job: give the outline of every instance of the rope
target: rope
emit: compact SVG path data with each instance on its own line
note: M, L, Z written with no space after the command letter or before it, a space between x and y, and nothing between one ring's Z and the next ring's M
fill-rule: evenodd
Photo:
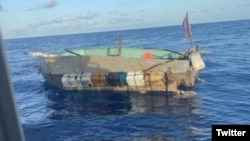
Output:
M79 54L71 51L67 49L64 50L66 51L73 54L79 56L83 56Z
M168 77L167 73L163 73L165 74L165 80L166 92L168 92Z

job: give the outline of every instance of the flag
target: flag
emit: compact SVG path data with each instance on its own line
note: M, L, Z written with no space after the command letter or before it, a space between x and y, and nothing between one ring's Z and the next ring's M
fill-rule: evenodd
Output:
M183 28L185 32L185 38L190 39L191 39L192 34L191 27L189 23L188 16L188 11L185 16L182 24L183 26Z

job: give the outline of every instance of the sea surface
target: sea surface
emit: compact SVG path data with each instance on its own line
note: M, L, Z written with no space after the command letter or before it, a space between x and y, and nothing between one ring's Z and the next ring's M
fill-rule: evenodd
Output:
M107 93L91 93L71 91L64 91L53 87L47 84L38 72L36 57L27 56L25 52L31 51L52 52L59 52L65 49L109 47L114 47L118 46L118 37L123 36L123 46L143 48L172 49L178 51L189 50L191 41L183 39L183 30L181 26L174 26L142 29L95 33L53 36L4 40L5 49L7 53L7 58L16 98L19 114L23 129L26 141L86 141L84 140L119 141L125 140L142 141L166 140L173 141L202 141L211 140L211 124L250 124L250 20L199 24L192 24L193 42L194 45L199 45L206 68L200 72L200 80L192 90L198 94L192 97L176 97L164 94L147 94L143 95L136 93Z

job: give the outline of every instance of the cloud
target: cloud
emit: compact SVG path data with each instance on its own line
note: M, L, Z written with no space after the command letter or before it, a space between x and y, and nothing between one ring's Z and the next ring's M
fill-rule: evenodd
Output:
M133 19L130 17L117 17L119 18L115 18L109 19L109 23L112 24L125 24L130 23Z
M77 18L79 20L86 20L86 26L94 26L98 25L98 22L97 22L93 20L99 16L99 14L95 12L84 12L80 14Z
M81 15L77 17L80 19L91 20L99 16L98 14L94 12L95 13L85 12L81 13L83 14L79 14Z
M4 6L0 4L0 12L2 12L6 11L5 7Z
M50 23L61 23L65 22L74 21L76 20L75 16L71 15L65 15L63 16L58 18L51 21Z
M9 37L13 36L17 37L21 36L25 36L29 37L29 35L36 36L40 36L44 34L44 33L55 34L60 34L67 33L65 32L70 33L70 31L74 32L78 32L79 30L85 28L83 29L89 30L98 26L99 24L97 20L95 20L99 15L98 13L94 12L85 12L75 16L77 15L66 14L62 16L52 19L45 21L38 22L34 23L30 23L22 27L16 28L8 29L5 34Z
M27 27L30 28L41 28L42 27L50 24L50 22L37 22L39 23L30 24L29 23Z
M148 17L149 19L149 15L146 15L144 10L141 10L139 11L133 15L128 14L130 13L124 12L120 12L110 11L108 14L113 18L109 18L108 21L109 24L117 25L115 24L123 25L130 24L139 23L143 22L147 20Z
M138 15L140 16L136 18L133 20L137 22L142 22L146 20L149 16L147 15L141 14L142 15ZM166 15L165 13L164 18Z
M236 5L236 8L249 8L250 7L250 3L245 3L247 4L242 4Z
M128 16L130 14L126 13L120 13L120 16Z
M94 26L98 25L98 22L94 21L88 21L87 24L87 26Z
M98 25L98 22L94 21L95 18L99 17L99 14L95 12L84 12L80 14L77 19L80 20L85 20L86 22L86 26L94 26Z
M204 8L206 9L201 9L200 13L201 12L204 13L208 13L212 11L214 9L208 8Z
M113 17L108 19L108 23L113 24L120 24L127 23L131 21L132 21L131 17L129 17L129 14L124 12L120 12L115 10L114 11L110 11L106 14L110 15L106 17Z
M28 29L29 27L29 29L36 28L42 28L46 26L49 26L55 24L61 24L67 22L72 22L76 20L76 18L72 15L65 15L58 18L54 19L53 19L50 21L46 21L30 24L28 24L26 28Z
M57 3L56 4L56 0L47 0L47 1L43 6L43 8L48 8L55 7Z
M40 10L41 9L52 8L56 6L57 4L56 0L48 0L46 1L42 4L37 4L36 6L29 8L26 9L29 11Z
M98 17L98 15L97 13L93 13L87 12L88 13L83 13L79 16L77 17L73 15L67 14L69 15L66 15L53 19L49 21L45 21L31 24L29 24L25 27L28 29L28 28L31 29L37 29L41 28L48 27L61 24L61 26L65 25L69 24L67 25L72 25L72 26L78 23L79 25L78 21L81 21L82 19L86 20L86 26L94 26L98 25L98 22L93 20L95 19L94 18Z

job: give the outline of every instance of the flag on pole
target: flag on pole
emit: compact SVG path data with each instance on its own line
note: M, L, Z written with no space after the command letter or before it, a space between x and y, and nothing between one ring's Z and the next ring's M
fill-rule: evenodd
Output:
M192 35L191 26L190 26L188 18L188 11L185 16L182 24L183 26L183 28L185 32L185 38L189 39L193 38L191 37Z

